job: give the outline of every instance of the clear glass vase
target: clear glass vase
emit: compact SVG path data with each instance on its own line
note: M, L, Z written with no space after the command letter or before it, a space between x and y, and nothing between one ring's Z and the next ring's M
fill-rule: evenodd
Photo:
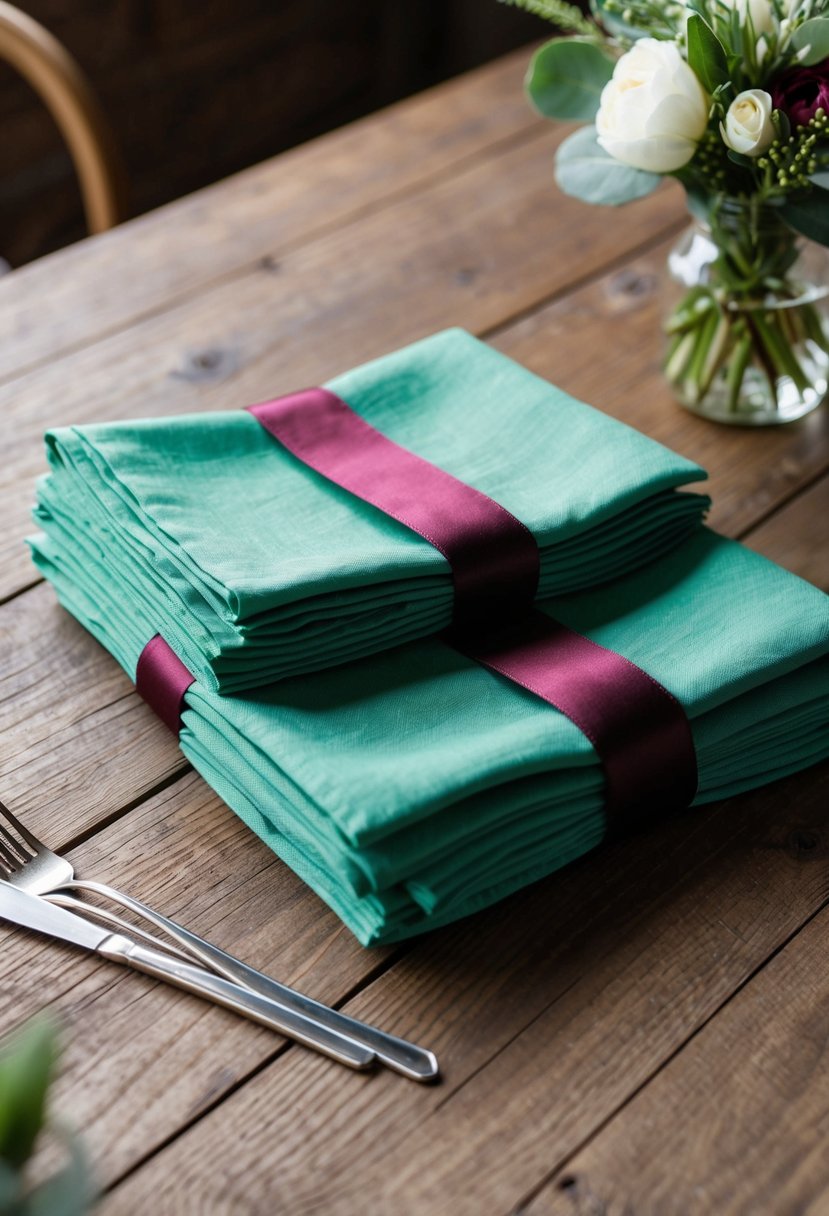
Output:
M664 371L680 403L697 414L724 423L761 426L794 421L820 406L829 385L829 250L795 235L782 221L774 206L759 207L755 200L720 198L710 205L708 222L695 221L668 255L670 277L679 288L665 325L669 340Z

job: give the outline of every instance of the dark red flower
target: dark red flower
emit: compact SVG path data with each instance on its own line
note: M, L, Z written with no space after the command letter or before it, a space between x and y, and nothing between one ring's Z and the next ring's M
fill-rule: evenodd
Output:
M794 126L805 125L812 119L820 107L829 115L829 57L815 65L806 67L798 66L787 70L771 84L770 91L775 108L779 109L786 114Z

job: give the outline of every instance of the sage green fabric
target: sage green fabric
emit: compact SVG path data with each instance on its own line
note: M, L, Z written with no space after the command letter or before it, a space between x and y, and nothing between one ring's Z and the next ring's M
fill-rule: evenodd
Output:
M605 831L601 770L590 742L569 720L542 701L431 638L307 677L288 679L245 695L221 696L201 680L188 691L181 742L183 752L233 809L329 904L364 944L397 940L468 914L555 870L599 843ZM703 528L661 559L601 587L546 600L541 609L642 666L681 700L691 721L699 765L698 804L729 796L804 768L829 755L829 596L742 547ZM95 541L76 527L33 540L38 561L65 605L132 674L150 628L139 607L126 604L108 570L94 558Z
M146 623L146 639L159 632L206 686L231 693L353 659L443 629L451 619L452 587L447 561L430 543L305 467L272 438L248 412L242 410L65 428L46 436L51 472L39 485L37 520L60 548L62 534L81 529L91 557ZM609 580L669 550L697 526L709 503L705 497L676 490L705 477L703 470L646 437L572 398L461 330L449 330L338 377L327 386L390 438L488 494L526 524L538 539L541 555L540 596L565 593Z

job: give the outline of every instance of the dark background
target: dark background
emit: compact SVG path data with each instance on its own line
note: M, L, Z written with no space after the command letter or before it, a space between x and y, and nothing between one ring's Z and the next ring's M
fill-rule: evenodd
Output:
M18 6L48 27L78 59L105 107L128 168L131 215L140 213L552 31L544 22L494 0L21 0ZM0 63L0 253L13 267L85 234L73 168L57 131L37 97L5 63Z

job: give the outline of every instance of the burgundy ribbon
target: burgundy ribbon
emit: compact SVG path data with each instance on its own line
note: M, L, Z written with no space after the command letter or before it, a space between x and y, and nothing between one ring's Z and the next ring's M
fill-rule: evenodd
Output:
M612 831L622 824L626 830L655 813L689 807L696 791L698 776L695 750L690 725L681 703L649 674L624 657L596 643L534 608L517 626L487 638L481 636L465 639L453 636L453 645L461 652L540 697L571 719L590 740L601 760L606 780L606 813Z
M426 539L448 559L454 582L453 623L460 628L479 627L494 620L513 619L530 608L537 592L540 559L535 539L527 527L491 498L385 437L336 395L323 388L312 388L249 408L261 425L302 462L337 485L374 506Z
M538 586L539 558L536 542L524 525L486 496L386 438L329 390L313 388L250 408L264 428L311 469L414 530L441 551L452 566L456 607L447 640L458 650L537 695L569 717L594 745L606 775L606 802L609 824L625 826L658 810L688 807L694 796L698 777L692 733L683 707L671 693L634 663L573 631L531 607Z
M144 646L138 660L135 681L137 692L176 735L180 734L184 694L194 681L194 677L162 637L157 634Z

